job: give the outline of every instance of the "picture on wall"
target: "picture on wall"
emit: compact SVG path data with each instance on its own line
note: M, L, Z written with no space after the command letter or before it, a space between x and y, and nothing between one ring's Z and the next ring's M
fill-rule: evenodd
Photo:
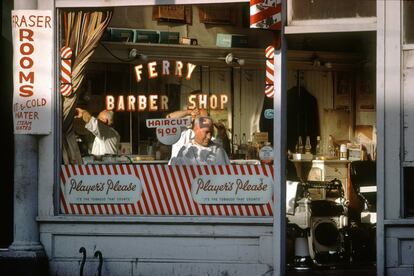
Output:
M349 109L351 108L351 104L352 94L354 87L354 76L352 72L336 72L334 76L334 108L337 109Z

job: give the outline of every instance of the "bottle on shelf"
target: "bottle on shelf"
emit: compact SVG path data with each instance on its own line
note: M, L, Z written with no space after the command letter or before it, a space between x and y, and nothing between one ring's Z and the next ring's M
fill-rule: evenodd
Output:
M155 153L155 160L161 160L162 152L161 154L160 143L157 141L154 145L154 149L153 149Z
M241 141L239 147L239 153L243 155L246 155L247 151L247 146L246 135L244 132L242 135Z
M320 156L322 155L321 148L321 137L319 136L317 136L317 141L315 151L316 156Z
M303 148L302 136L299 136L298 139L298 148L297 153L298 153L302 154L303 152L304 146Z
M260 162L263 164L273 164L273 149L270 142L265 142L263 147L260 150L258 155L259 155Z
M311 147L312 149L310 141L310 136L306 136L305 149L305 153L307 154L311 154Z
M335 157L335 147L332 135L329 135L328 142L328 156L331 157Z
M241 144L246 144L247 142L246 138L246 134L244 133L243 132L241 140Z
M348 156L347 155L347 148L346 144L341 144L340 147L340 160L347 160Z
M234 134L233 139L233 154L237 154L239 149L239 142L238 135L236 134Z
M154 155L153 145L151 137L148 138L147 151L147 155L151 156Z

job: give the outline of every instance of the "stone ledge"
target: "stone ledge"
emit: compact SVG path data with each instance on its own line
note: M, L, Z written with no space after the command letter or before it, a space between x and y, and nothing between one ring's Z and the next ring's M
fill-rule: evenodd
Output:
M48 275L49 270L48 261L46 254L42 251L23 251L5 250L0 252L0 275L9 275L24 276L28 275L35 276L40 275L38 276Z

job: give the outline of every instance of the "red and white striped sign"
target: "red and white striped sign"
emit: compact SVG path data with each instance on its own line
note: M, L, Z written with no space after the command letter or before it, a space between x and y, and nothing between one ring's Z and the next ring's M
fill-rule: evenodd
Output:
M98 215L149 215L172 216L176 215L187 216L272 216L272 203L262 204L199 204L193 200L191 190L192 180L201 175L235 176L240 175L256 177L273 177L273 167L269 165L227 165L205 166L183 166L116 164L107 165L97 164L90 165L62 165L60 175L61 181L60 194L61 212L65 214ZM142 186L141 195L138 201L134 203L77 204L69 202L66 193L65 185L69 185L71 178L80 175L90 176L115 175L124 175L138 178Z
M274 68L275 70L274 63L274 55L275 49L273 46L269 46L265 49L266 65L265 88L265 95L270 98L274 97Z
M250 0L250 28L257 28L275 30L281 30L281 0Z
M71 74L71 64L72 52L71 48L65 46L61 48L61 76L60 83L61 81L60 90L62 96L70 96L72 93L72 86L71 81L72 83Z

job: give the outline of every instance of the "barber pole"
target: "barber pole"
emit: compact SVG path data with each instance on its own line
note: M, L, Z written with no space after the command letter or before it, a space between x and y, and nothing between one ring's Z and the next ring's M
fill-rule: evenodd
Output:
M265 88L265 95L271 99L274 95L274 54L275 48L272 46L268 46L265 50L266 63L266 67Z
M72 94L71 65L72 52L71 48L65 46L61 48L61 76L60 83L61 81L60 90L61 94L66 97L71 95Z
M258 28L274 30L281 30L281 0L250 0L250 28Z

